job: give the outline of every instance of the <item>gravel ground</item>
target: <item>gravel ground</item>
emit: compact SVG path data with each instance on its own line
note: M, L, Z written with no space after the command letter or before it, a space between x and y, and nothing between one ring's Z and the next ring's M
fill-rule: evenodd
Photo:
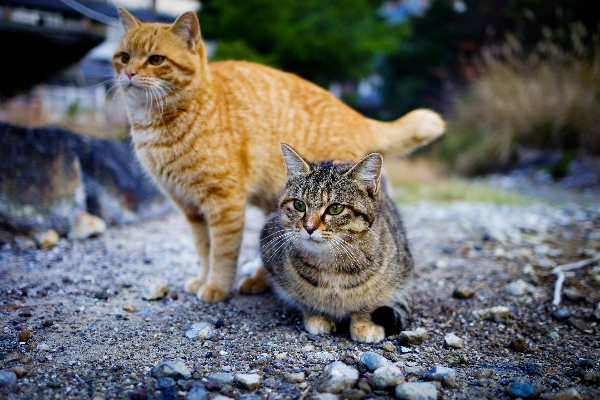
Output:
M411 341L411 334L392 336L380 344L356 344L345 330L331 336L312 336L303 331L299 312L285 308L272 294L245 296L235 293L222 304L205 304L183 291L184 280L196 273L197 260L186 223L179 214L135 226L113 227L100 237L82 241L61 240L52 250L37 250L33 241L21 239L0 248L0 399L97 399L119 398L142 399L215 399L221 396L249 399L370 398L411 398L410 390L444 399L475 398L550 398L571 388L575 389L559 398L600 398L600 327L593 311L600 300L600 267L593 265L567 273L563 299L558 312L551 306L555 277L548 272L553 266L596 256L600 251L600 206L553 206L538 204L527 206L422 203L402 209L417 267L414 283L415 307L413 329L424 328L424 336ZM260 212L249 209L247 230L240 262L247 273L257 255L257 235L263 221ZM165 297L152 301L141 298L149 277L166 279L170 287ZM432 384L410 385L402 382L432 381ZM386 357L379 360L372 352Z

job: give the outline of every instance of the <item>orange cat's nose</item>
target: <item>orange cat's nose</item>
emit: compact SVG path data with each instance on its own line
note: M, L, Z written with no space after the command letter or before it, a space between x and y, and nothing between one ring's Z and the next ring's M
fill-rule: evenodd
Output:
M136 73L138 72L131 68L126 68L125 72L129 79L131 79L134 75L138 74Z

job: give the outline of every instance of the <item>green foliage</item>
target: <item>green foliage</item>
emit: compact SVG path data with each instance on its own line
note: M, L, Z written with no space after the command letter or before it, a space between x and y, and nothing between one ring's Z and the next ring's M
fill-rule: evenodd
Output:
M215 59L235 58L262 62L299 75L323 86L334 80L360 79L371 71L376 54L390 50L398 46L401 31L394 27L388 27L375 16L375 9L380 6L378 1L366 0L336 0L332 1L310 0L250 0L241 2L233 0L209 0L204 5L199 15L204 38L217 39L219 46Z

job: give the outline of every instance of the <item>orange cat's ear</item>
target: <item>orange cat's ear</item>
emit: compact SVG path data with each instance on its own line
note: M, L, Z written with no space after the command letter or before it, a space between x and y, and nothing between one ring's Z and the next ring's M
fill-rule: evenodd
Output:
M362 159L353 167L347 172L344 175L352 179L360 181L367 186L367 188L374 191L378 190L380 181L383 159L379 153L371 153Z
M199 22L195 12L189 11L180 15L170 28L173 33L184 40L189 50L195 50L201 37Z
M126 32L131 29L140 25L142 21L140 21L123 7L119 6L117 7L120 18L121 21L125 31Z
M297 174L307 174L311 171L310 163L305 159L290 146L282 142L281 146L288 177L289 178Z

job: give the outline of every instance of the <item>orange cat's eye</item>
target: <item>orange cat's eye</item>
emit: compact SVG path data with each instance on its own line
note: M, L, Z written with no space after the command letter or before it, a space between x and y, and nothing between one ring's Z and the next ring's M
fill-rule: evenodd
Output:
M130 55L127 53L122 53L121 56L121 62L125 64L127 64L128 63L130 59Z
M163 63L163 62L165 58L164 56L156 55L151 55L148 60L151 65L157 66Z

